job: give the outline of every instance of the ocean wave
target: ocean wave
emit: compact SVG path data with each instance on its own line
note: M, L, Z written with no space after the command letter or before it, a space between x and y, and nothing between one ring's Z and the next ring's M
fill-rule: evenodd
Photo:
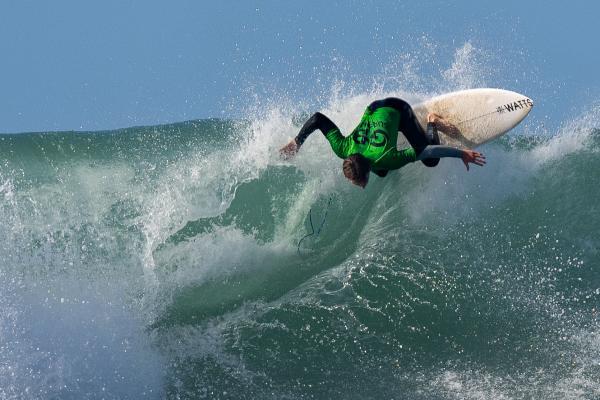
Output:
M467 172L457 160L444 160L434 169L411 165L382 179L374 177L365 191L348 184L341 173L341 160L333 157L324 138L315 133L292 163L280 160L276 150L295 135L310 109L280 98L263 102L248 119L237 121L207 120L106 132L73 132L6 135L1 137L0 276L0 303L6 311L0 319L0 347L12 350L2 353L0 395L7 397L52 397L108 389L107 397L156 397L222 393L221 397L302 398L373 398L527 398L566 392L574 399L598 395L597 342L599 286L598 200L598 109L593 106L555 132L531 132L520 126L505 139L483 146L489 165ZM417 101L451 88L485 85L477 50L469 44L459 48L452 66L440 72L438 91L385 85L358 92L339 83L323 109L346 133L351 131L370 100L391 95ZM303 239L312 229L320 231Z

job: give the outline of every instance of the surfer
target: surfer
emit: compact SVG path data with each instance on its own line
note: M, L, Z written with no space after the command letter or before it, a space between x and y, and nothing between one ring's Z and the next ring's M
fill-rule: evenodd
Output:
M385 177L390 170L398 169L409 163L419 160L428 167L435 167L441 158L448 157L461 158L468 171L470 163L481 166L485 165L485 156L479 152L440 145L437 129L449 135L456 135L458 131L456 127L446 121L441 117L431 112L428 116L427 131L423 130L416 118L410 105L400 98L387 98L372 102L366 109L359 124L349 136L344 137L337 126L324 114L317 112L308 119L294 139L280 150L281 157L288 159L294 156L311 133L318 129L323 133L337 156L343 159L343 173L352 183L363 188L367 185L370 171L381 177ZM396 149L398 132L403 132L411 147L400 150Z

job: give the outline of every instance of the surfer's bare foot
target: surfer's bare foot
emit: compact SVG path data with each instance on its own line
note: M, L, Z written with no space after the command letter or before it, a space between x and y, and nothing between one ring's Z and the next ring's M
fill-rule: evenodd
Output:
M441 116L438 115L434 113L429 113L427 117L427 122L430 123L437 123L437 121L441 119Z
M439 115L434 113L429 113L427 119L429 123L433 123L436 125L437 129L450 136L457 137L460 133L459 129L454 125L447 121Z

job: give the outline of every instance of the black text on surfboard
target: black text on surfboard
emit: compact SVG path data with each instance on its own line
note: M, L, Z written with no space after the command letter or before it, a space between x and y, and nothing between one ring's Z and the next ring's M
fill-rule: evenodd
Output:
M497 107L496 111L501 114L507 112L512 112L516 110L525 108L529 108L533 107L533 103L531 99L527 98L525 98L514 102L505 104Z

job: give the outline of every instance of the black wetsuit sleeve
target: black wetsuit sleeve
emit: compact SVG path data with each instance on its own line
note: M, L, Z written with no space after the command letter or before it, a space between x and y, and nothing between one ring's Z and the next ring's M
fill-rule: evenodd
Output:
M417 156L417 160L422 160L434 158L442 158L449 157L458 158L462 158L463 152L462 150L453 147L441 145L431 145L424 148Z
M323 113L317 112L310 117L303 126L298 134L295 138L296 143L301 146L311 133L318 129L325 135L335 129L338 130L340 129L327 117Z

